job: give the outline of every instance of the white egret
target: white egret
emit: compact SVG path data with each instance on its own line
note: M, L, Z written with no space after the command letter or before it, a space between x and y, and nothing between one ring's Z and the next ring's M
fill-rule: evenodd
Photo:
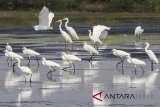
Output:
M74 70L74 75L75 73L75 66L73 62L76 61L81 61L81 58L78 57L74 55L68 54L64 52L61 52L61 54L62 60L66 61L70 63L70 67L66 67L62 69L64 70L65 72L67 68L71 68L73 64ZM71 64L72 64L72 65L71 66Z
M54 28L50 26L52 22L53 16L54 18L54 13L50 12L49 11L47 7L45 5L40 12L38 16L39 20L39 25L34 26L34 28L36 31L43 30L50 30Z
M89 38L92 39L90 40L94 42L94 44L98 43L102 45L102 43L100 39L101 34L104 35L102 32L106 30L109 31L110 29L110 27L107 27L103 25L96 25L98 26L93 26L93 32L90 31L92 30L88 30L89 32Z
M25 75L29 74L30 76L30 86L32 81L32 79L31 81L32 75L32 71L29 67L23 66L20 65L20 60L21 59L17 58L18 62L18 67L24 74L25 72ZM26 76L24 76L25 80L25 86L26 84Z
M144 44L146 45L145 50L145 52L148 56L151 62L151 69L153 72L153 63L154 63L158 64L158 60L156 56L153 52L153 51L148 49L149 47L149 43L147 42Z
M143 61L136 58L131 58L130 56L126 56L127 60L127 62L134 65L135 67L135 74L136 76L137 66L140 66L143 71L144 74L144 70L142 66L142 65L146 65L146 62Z
M50 74L55 71L56 71L55 67L56 67L60 68L60 64L57 63L49 60L46 60L43 56L42 59L42 63L43 65L48 67L50 70L47 75L47 77L49 73Z
M125 52L125 51L114 49L112 49L113 55L117 56L121 58L121 61L117 63L116 67L118 67L119 64L122 63L122 67L123 69L124 59L126 59L126 56L130 56L130 53Z
M90 64L93 58L94 54L99 54L99 53L94 47L90 45L85 42L84 43L84 47L83 45L84 50L88 51L91 55L92 54L91 58L89 60Z
M137 41L140 42L140 35L142 35L142 34L144 31L145 30L140 27L142 26L138 26L135 28L135 32L134 35L137 36Z
M40 55L41 54L31 49L25 48L27 47L23 47L22 49L24 54L28 55L28 59L29 61L28 66L30 63L30 59L31 57L35 57ZM38 59L36 59L38 64L38 68L39 66L39 64Z
M14 67L17 62L16 63L18 57L18 59L23 59L23 57L18 54L13 52L9 52L8 50L4 50L5 54L5 56L10 58L14 61L16 62L14 63L13 66L13 72L14 70L15 72Z
M57 22L60 22L59 27L60 33L61 31L62 36L65 40L65 53L66 51L66 43L67 41L72 44L73 44L73 42L71 38L67 32L63 31L61 25L62 27L62 20L58 20Z
M76 40L80 39L79 38L76 32L73 28L73 27L68 26L69 20L68 18L65 18L61 20L66 20L65 25L65 27L71 36Z
M7 51L12 52L12 48L9 44L8 42L6 45L6 50L9 50Z

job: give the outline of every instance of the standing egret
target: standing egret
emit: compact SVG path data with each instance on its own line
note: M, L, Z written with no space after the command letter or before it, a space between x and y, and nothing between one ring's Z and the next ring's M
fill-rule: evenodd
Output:
M126 59L126 56L130 56L130 53L125 52L125 51L114 49L112 49L113 55L117 56L121 58L121 61L117 63L116 67L118 67L119 64L122 63L122 68L123 70L124 59Z
M14 63L13 66L13 72L14 70L15 72L14 67L17 62L16 63L18 57L18 59L23 59L23 57L18 54L13 52L9 52L8 50L4 50L5 54L5 56L9 57L10 58L14 61L16 62Z
M136 76L137 66L140 66L143 71L144 74L144 69L143 69L142 65L146 65L147 64L143 61L136 58L131 58L130 56L126 56L127 60L127 62L134 65L135 67L135 74Z
M40 55L41 54L31 49L25 48L27 47L23 47L22 49L24 54L28 55L28 59L29 61L28 66L30 63L30 59L31 57L35 57ZM39 64L38 59L36 59L38 64L38 68L39 66Z
M18 62L18 68L24 73L26 74L24 75L30 74L30 87L31 85L32 80L31 79L32 75L32 71L29 67L23 66L20 65L20 60L21 59L17 58ZM26 84L26 76L24 76L25 80L25 86Z
M134 35L137 36L137 42L140 42L140 35L142 35L142 34L144 30L144 29L141 28L141 26L137 26L135 29L135 31Z
M72 27L68 26L69 20L68 18L65 18L61 20L66 20L65 25L65 27L71 36L76 40L80 39L79 38L76 32Z
M98 26L93 26L93 32L90 31L92 30L88 30L89 32L89 39L90 37L91 41L95 42L94 43L95 46L97 42L98 43L102 45L102 43L100 39L100 37L103 31L107 30L108 32L110 29L110 27L107 27L103 25L96 25Z
M8 42L6 45L6 50L9 50L7 51L12 52L12 48L9 44ZM9 58L6 54L5 56L7 57L8 66L9 65L9 61L8 63ZM12 63L12 58L11 60L11 65Z
M57 70L53 67L58 67L59 69L60 65L60 64L57 63L49 60L46 60L43 56L42 58L42 63L43 65L48 67L50 70L47 75Z
M78 57L74 55L68 54L64 52L61 52L62 57L61 55L62 59L62 60L66 61L70 63L70 67L66 67L62 69L64 70L65 72L67 68L71 68L73 64L74 70L74 75L75 73L75 66L73 62L76 61L81 61L81 58ZM72 65L71 66L71 64L72 64Z
M54 28L50 26L52 22L53 16L54 18L54 13L50 12L49 11L47 7L45 5L40 12L38 16L39 20L39 25L34 26L34 28L36 31L43 30L50 30Z
M153 72L153 63L154 63L158 64L158 60L156 56L153 52L152 50L148 50L149 46L149 43L147 42L146 41L145 46L146 44L145 51L149 58L151 62L151 69Z
M66 51L66 43L67 41L72 44L73 44L73 42L70 36L69 35L69 34L62 30L62 20L58 20L57 22L60 22L59 27L60 33L61 31L62 36L65 40L65 53Z
M89 60L90 64L93 58L94 54L99 54L99 53L94 47L90 45L85 42L84 43L84 47L83 45L84 50L88 51L91 55L92 54L91 58Z

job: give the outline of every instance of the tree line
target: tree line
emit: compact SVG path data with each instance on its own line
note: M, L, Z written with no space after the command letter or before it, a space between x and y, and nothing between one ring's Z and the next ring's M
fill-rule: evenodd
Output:
M98 12L96 11L105 12L160 12L160 0L0 0L0 10L40 10L45 4L50 9L56 11L87 11Z

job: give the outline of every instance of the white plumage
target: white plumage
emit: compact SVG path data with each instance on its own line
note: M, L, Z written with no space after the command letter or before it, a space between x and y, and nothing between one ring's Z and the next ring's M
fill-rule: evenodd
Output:
M29 57L30 58L31 57L37 56L41 55L37 52L31 49L29 49L25 47L21 48L23 49L23 53L28 55Z
M80 39L79 38L76 32L73 28L73 27L68 26L69 20L68 18L64 18L63 20L66 20L65 25L65 27L72 37L76 40Z
M70 36L64 31L63 32L61 25L62 27L62 20L58 20L57 22L60 22L59 29L61 33L63 38L70 43L74 43L73 42Z
M54 18L54 13L50 12L49 11L47 7L45 5L40 12L38 16L39 20L39 25L34 26L34 28L36 31L41 30L50 30L54 28L51 27L50 26L52 22L53 16Z
M43 56L42 58L42 64L45 66L49 67L50 70L55 67L60 67L60 64L57 63L49 60L46 60Z
M18 58L19 59L23 59L23 57L18 54L13 52L9 52L8 50L3 51L5 52L5 56L6 56L12 59L16 60Z
M32 71L29 67L23 66L20 65L20 59L19 58L15 59L18 60L18 67L23 73L28 74L32 74Z
M94 47L90 45L85 42L84 43L84 47L83 45L84 50L88 51L90 54L99 54L99 53Z
M142 26L137 26L135 29L135 35L141 35L143 32L145 30L140 27Z
M8 42L6 45L6 50L9 50L7 51L12 52L12 48L9 44Z
M146 65L146 62L143 61L136 58L132 58L129 56L127 56L127 62L135 65L135 66L140 65Z
M78 57L74 55L68 54L67 54L64 52L61 53L62 56L61 56L64 61L72 62L75 61L81 61L81 58Z
M156 56L153 52L152 50L148 50L149 46L149 43L148 42L144 43L146 44L145 51L148 56L150 60L157 64L158 64L158 60Z
M127 57L125 56L131 56L129 55L131 54L124 51L115 49L112 49L112 51L114 55L119 57L123 59Z
M107 27L103 25L96 25L98 26L93 26L93 32L90 31L92 30L88 30L89 32L89 36L91 40L95 43L97 42L101 44L102 46L102 43L100 39L100 37L103 31L108 30L106 31L110 30L110 27Z

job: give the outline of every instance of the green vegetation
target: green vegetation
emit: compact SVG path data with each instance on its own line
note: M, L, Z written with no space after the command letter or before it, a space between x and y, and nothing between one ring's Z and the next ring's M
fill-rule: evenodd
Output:
M54 11L90 11L95 12L99 11L108 12L160 12L160 0L0 0L0 9L3 10L31 10L33 11L41 9L43 5L45 5Z

